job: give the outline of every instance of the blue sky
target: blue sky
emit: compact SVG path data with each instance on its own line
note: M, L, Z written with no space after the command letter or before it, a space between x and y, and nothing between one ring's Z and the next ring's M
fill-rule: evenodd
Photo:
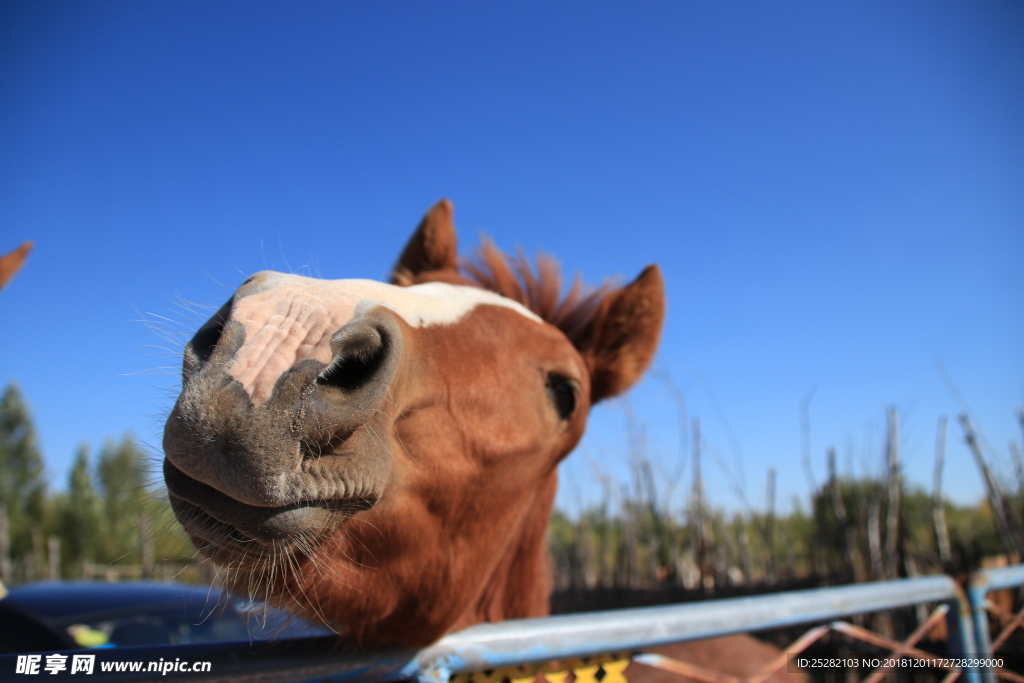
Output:
M969 408L984 431L990 456L1009 477L1008 441L1022 438L1012 412L1024 401L1024 10L1017 2L667 3L109 3L7 2L0 6L0 251L32 238L37 245L27 266L0 296L0 382L18 381L35 412L50 477L61 488L76 446L132 431L153 448L178 385L176 349L142 322L171 318L170 328L187 336L206 314L178 307L179 299L216 308L249 273L269 267L335 277L383 278L424 210L442 196L453 199L464 248L488 233L506 250L547 251L594 284L609 276L632 277L651 261L664 269L670 309L656 368L672 377L705 431L708 492L717 506L740 506L720 462L736 470L752 507L763 506L765 471L776 466L780 502L805 494L798 406L811 389L810 441L816 477L823 479L826 446L838 448L840 468L859 474L880 471L888 406L901 410L903 453L910 482L930 484L936 421ZM565 464L560 504L571 509L603 497L597 471L616 480L626 475L627 412L645 426L647 450L663 484L679 453L676 407L662 382L650 377L628 397L595 410L582 448ZM976 502L983 489L956 424L950 421L946 489L957 502ZM957 399L937 368L940 363L961 394Z

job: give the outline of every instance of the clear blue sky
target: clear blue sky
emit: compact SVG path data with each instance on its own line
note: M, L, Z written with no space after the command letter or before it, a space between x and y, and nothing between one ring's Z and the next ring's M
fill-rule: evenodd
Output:
M732 465L742 459L747 498L761 507L766 469L778 467L780 501L807 494L801 466L799 404L812 385L810 444L819 481L827 445L838 447L840 467L860 473L880 471L887 406L898 406L903 416L902 448L910 481L930 484L936 421L962 409L936 369L940 359L984 431L992 457L1010 477L1007 443L1022 437L1012 414L1024 401L1024 10L1020 2L311 3L6 2L0 3L0 251L31 238L37 245L25 270L0 295L0 382L17 381L34 409L51 480L61 488L76 446L132 431L154 448L178 384L176 350L140 321L173 318L180 333L193 331L202 318L177 308L177 298L216 307L254 270L307 268L321 276L383 278L423 211L441 196L452 198L466 248L487 232L505 249L545 250L594 283L616 274L630 279L647 263L660 262L668 285L669 313L657 366L673 375L716 458ZM614 478L626 473L626 410L646 425L648 452L667 473L678 452L676 410L662 383L649 378L629 398L595 410L584 446L565 465L561 503L569 508L601 498L595 467ZM950 423L946 488L957 502L975 502L983 490L954 421ZM739 505L710 453L704 467L715 505Z

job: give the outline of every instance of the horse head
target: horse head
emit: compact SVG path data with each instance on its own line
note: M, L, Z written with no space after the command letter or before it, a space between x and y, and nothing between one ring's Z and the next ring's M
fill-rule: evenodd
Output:
M478 261L459 267L451 205L443 200L428 212L398 260L389 283L360 280L321 280L273 272L253 274L195 335L184 350L182 391L166 423L164 473L174 511L200 550L223 570L228 586L323 620L339 631L369 643L426 644L455 629L481 621L546 614L550 584L545 535L557 484L557 465L580 441L591 405L628 389L640 376L654 356L664 313L663 287L659 268L650 265L631 285L585 291L577 284L563 297L556 267L542 259L538 272L486 244Z

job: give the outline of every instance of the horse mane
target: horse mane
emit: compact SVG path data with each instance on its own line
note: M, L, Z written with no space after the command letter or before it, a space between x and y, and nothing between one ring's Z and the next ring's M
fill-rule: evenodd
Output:
M520 248L514 257L504 253L488 238L484 238L483 244L470 259L465 259L459 264L464 274L477 285L517 302L562 331L573 344L578 342L608 294L615 286L609 281L596 288L584 285L578 273L563 297L561 265L553 258L543 253L537 256L535 270Z

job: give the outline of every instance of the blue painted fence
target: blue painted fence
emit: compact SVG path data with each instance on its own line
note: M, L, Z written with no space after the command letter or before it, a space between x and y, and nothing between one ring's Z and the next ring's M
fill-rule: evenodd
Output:
M975 637L979 653L987 656L993 654L992 641L990 632L987 605L987 596L990 591L1014 588L1024 586L1024 564L1009 567L983 570L972 575L968 588L968 597L974 621ZM985 683L996 683L997 679L995 671L990 668L982 670L982 677Z
M945 604L949 641L946 654L987 654L991 645L983 604L986 591L1024 584L1024 565L978 573L970 587L970 600L949 576L933 576L666 606L587 613L478 625L448 636L434 645L418 651L393 650L364 654L345 652L333 637L271 642L138 647L82 651L97 655L93 674L82 678L90 683L124 683L147 680L238 683L304 681L347 683L386 683L417 678L420 683L447 683L452 675L615 653L631 653L661 645L738 633L827 622L838 618L927 603ZM209 673L170 671L163 675L146 672L100 672L100 661L160 661L211 662ZM0 680L27 680L35 677L14 675L17 655L0 656ZM961 680L976 683L994 681L993 672L966 669Z

